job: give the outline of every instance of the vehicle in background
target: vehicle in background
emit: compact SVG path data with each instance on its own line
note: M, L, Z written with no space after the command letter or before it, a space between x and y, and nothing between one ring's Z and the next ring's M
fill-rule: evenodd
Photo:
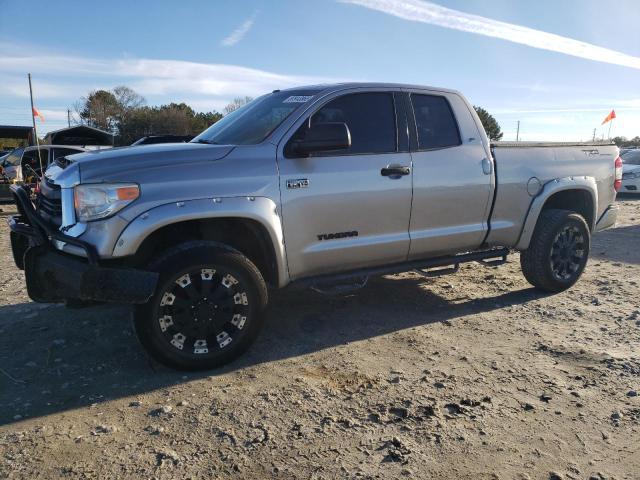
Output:
M640 149L631 149L622 154L621 157L623 163L622 182L620 193L627 193L640 194Z
M9 179L15 182L31 183L34 175L40 176L41 166L45 169L58 158L64 156L87 151L85 148L73 146L59 145L42 145L15 149L4 161L3 166L6 174Z
M227 115L189 143L131 147L72 155L48 168L34 206L24 188L12 186L20 214L9 218L14 259L25 272L27 291L35 302L110 302L136 304L134 326L143 345L159 361L178 368L199 369L223 365L248 348L261 328L269 296L268 285L277 289L293 284L343 292L346 283L361 287L368 276L416 270L427 276L457 272L460 263L475 262L490 266L502 265L512 250L520 251L520 266L527 281L545 292L561 292L578 281L587 263L592 233L614 226L619 206L614 202L623 171L618 148L610 142L591 143L490 142L472 105L457 91L418 86L368 83L313 86L271 92Z
M185 136L181 135L152 135L143 137L131 144L131 146L146 145L168 143L186 143L191 141L194 137L193 135L189 135Z
M631 146L633 147L624 147L620 148L620 154L621 156L626 153L630 151L640 151L640 147L636 146Z

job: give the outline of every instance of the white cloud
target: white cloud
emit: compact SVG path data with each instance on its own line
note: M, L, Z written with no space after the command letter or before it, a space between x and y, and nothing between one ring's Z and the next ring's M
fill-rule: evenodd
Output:
M66 122L66 107L72 107L80 97L95 89L110 89L118 85L128 85L147 98L150 105L174 102L184 102L192 106L198 111L222 110L233 98L247 96L255 97L277 89L313 84L335 82L335 79L297 75L289 75L235 65L202 63L167 59L126 58L98 59L72 55L36 46L17 45L0 42L0 123L21 124L31 121L29 114L27 72L32 72L35 104L45 116L46 121L42 126L43 132L63 126ZM45 109L57 110L54 114Z
M3 92L18 97L29 98L29 86L26 74L22 76L10 75L0 75L0 85L2 85ZM39 81L37 82L34 81L34 88L37 88L39 98L45 98L60 97L70 93L68 89L61 85L55 83Z
M245 21L240 25L229 35L221 41L222 46L230 47L235 45L242 40L249 31L253 26L258 13L256 10L250 18Z
M640 58L577 40L546 32L522 26L500 21L447 8L430 2L418 0L339 0L340 2L357 5L398 17L404 19L501 39L535 48L561 53L590 60L640 69Z
M203 63L166 59L127 58L123 59L96 59L45 52L36 49L16 55L6 44L0 44L0 68L3 93L22 96L28 95L26 72L34 73L34 95L52 97L70 95L81 96L93 88L111 88L119 84L127 84L144 96L208 96L230 98L242 95L256 96L275 89L307 84L328 82L332 79L297 75L285 75L236 65Z

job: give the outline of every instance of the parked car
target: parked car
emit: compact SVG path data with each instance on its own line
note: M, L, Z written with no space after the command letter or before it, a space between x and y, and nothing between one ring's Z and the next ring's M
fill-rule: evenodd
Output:
M81 147L58 145L41 145L15 149L5 158L1 165L2 165L8 178L13 181L27 181L36 174L40 175L41 165L46 169L49 164L59 157L76 153L84 152L87 150Z
M194 137L193 135L189 135L185 136L181 135L154 135L142 137L130 145L132 146L147 145L165 143L185 143L191 141Z
M640 149L632 149L621 155L623 163L622 184L621 192L640 194Z
M9 219L14 257L19 268L25 269L27 291L37 302L92 301L135 304L134 325L141 342L156 360L177 368L198 369L220 366L236 357L252 343L263 322L270 287L313 286L324 290L373 275L439 268L436 275L456 271L459 264L473 261L491 265L503 264L511 250L519 250L522 270L529 283L548 293L569 289L581 276L589 254L591 234L614 225L619 207L614 203L623 170L616 145L605 143L490 143L471 104L457 91L426 87L389 84L340 84L297 88L269 93L228 115L188 143L135 147L72 155L48 169L35 207L21 187L12 187L22 213Z

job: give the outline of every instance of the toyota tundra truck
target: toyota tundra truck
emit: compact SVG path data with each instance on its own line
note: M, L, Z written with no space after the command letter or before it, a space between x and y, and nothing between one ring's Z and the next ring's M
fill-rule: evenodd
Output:
M361 83L314 86L272 91L224 117L188 143L139 146L60 157L46 172L34 202L27 188L12 186L19 213L8 220L16 265L25 271L27 293L34 301L70 303L115 302L133 305L134 326L142 345L160 362L179 369L208 369L231 361L250 346L264 321L270 290L298 284L324 290L361 282L370 276L415 270L425 274L454 272L462 262L503 263L510 252L519 250L522 273L531 284L545 292L560 292L572 286L581 276L589 254L591 234L614 225L618 209L614 199L621 183L622 166L616 145L605 143L490 143L473 106L457 91L410 85Z

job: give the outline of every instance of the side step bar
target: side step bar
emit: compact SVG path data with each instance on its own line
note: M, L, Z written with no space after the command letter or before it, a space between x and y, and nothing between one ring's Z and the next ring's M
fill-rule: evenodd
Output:
M510 250L507 248L498 248L488 250L472 252L462 254L419 260L414 260L391 265L377 267L373 267L346 272L309 277L293 281L292 285L303 287L307 287L317 285L324 285L343 282L356 278L401 273L413 270L420 270L437 267L442 267L452 265L452 270L457 270L457 266L462 263L466 263L476 261L481 263L486 266L496 266L505 263Z

